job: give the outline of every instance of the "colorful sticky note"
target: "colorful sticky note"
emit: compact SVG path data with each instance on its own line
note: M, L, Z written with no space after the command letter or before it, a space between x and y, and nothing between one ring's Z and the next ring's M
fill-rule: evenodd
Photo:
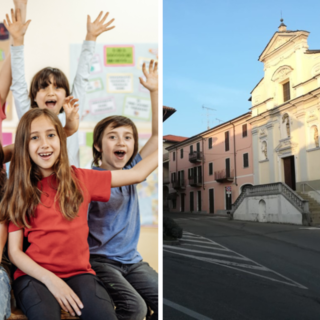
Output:
M2 135L2 145L4 146L12 144L12 134L11 132L7 133L9 132L3 132Z
M86 135L86 144L88 147L92 147L93 145L93 132L87 132Z
M105 65L110 67L123 66L134 66L134 46L132 45L115 45L111 46L105 46L104 49L104 59Z

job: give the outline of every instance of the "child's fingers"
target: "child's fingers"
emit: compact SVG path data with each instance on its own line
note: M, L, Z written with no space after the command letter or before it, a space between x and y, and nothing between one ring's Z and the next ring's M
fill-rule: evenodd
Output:
M68 310L63 303L62 300L56 297L56 299L59 304L61 308L62 309L66 312L68 312Z
M72 301L72 305L74 309L77 313L79 315L81 315L81 312L79 308L83 309L83 305L81 301L78 296L74 293L71 294Z
M144 78L139 77L140 83L144 86L146 86L146 82L142 79Z
M71 101L71 105L74 106L75 104L76 103L80 100L78 99L74 99Z
M149 65L149 74L151 74L153 70L153 66L154 60L150 60Z
M109 22L102 26L106 28L107 27L115 21L114 17L113 19L109 21Z
M8 25L9 27L12 23L11 22L8 14L6 14L6 17Z
M31 22L31 20L29 20L24 24L25 30L26 32L28 28L28 27Z
M87 15L87 24L91 24L91 19L90 15Z
M12 22L15 22L16 21L15 16L14 10L12 8L11 10L11 16Z
M8 31L9 29L9 25L7 23L5 19L4 18L3 23L5 26ZM11 31L9 31L9 32L10 32Z
M154 73L157 73L158 69L158 62L155 62L154 67L154 71L153 69Z
M142 68L142 71L145 77L147 78L148 74L146 70L146 65L144 61Z
M109 14L109 12L107 12L104 16L102 20L101 21L102 25L104 22L107 18Z
M65 103L69 103L73 98L73 96L69 96L65 98Z
M69 312L72 316L76 316L75 315L73 308L70 306L69 302L66 297L63 297L61 300L63 304L67 310L65 311Z
M101 17L103 13L103 11L101 11L96 19L93 23L95 23L100 20Z
M115 26L112 27L108 28L107 28L103 31L105 32L115 28Z

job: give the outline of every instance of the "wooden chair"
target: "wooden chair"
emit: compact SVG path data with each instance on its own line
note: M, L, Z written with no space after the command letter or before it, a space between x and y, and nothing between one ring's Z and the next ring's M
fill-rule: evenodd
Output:
M10 320L12 319L17 320L26 320L28 319L23 313L20 309L16 308L13 307L11 311L11 316L7 319ZM76 316L72 316L68 313L62 310L61 311L61 319L80 319L80 318Z

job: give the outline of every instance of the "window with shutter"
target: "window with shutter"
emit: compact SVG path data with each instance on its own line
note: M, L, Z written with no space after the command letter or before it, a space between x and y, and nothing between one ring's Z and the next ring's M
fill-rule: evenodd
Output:
M242 127L242 137L247 137L247 124L244 124Z
M228 131L226 132L225 133L225 151L229 151L229 131Z
M246 154L243 154L243 164L244 168L248 168L249 166L249 162L248 153L244 153Z

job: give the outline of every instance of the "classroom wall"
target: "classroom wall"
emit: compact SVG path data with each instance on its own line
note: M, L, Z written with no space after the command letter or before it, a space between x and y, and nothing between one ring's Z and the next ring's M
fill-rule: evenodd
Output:
M25 69L28 86L35 72L45 67L50 66L61 69L68 76L70 83L70 57L69 52L71 44L82 43L86 35L87 13L91 16L92 20L96 18L101 10L110 12L109 17L115 19L115 29L103 34L98 38L97 42L107 44L152 43L158 43L158 0L124 0L118 1L92 0L57 0L53 1L35 0L28 0L27 18L32 20L25 37ZM158 236L157 227L142 227L139 248L145 261L149 262L154 269L158 270ZM3 124L3 131L14 132L18 121L15 113L13 104L12 121L5 120ZM13 6L13 0L1 0L0 20L2 21Z

